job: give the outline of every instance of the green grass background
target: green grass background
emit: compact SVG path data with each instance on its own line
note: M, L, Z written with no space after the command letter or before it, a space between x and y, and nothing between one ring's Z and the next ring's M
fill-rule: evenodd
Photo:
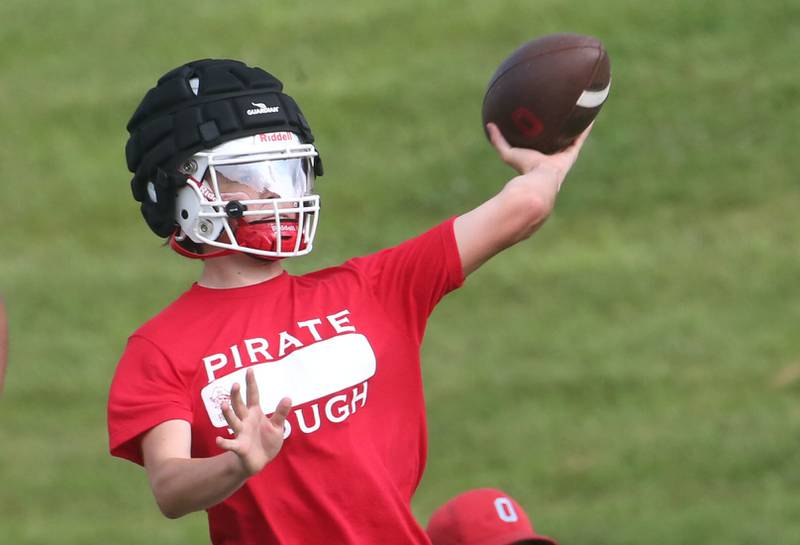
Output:
M203 513L172 522L159 515L141 468L107 455L105 406L108 384L127 335L195 279L198 265L173 255L148 232L129 193L123 154L126 121L147 88L171 67L201 57L234 57L266 68L281 78L311 121L328 171L319 184L324 206L316 253L288 266L294 272L308 271L398 242L487 199L512 175L487 145L480 124L480 104L486 83L499 62L518 45L535 36L563 30L596 35L606 43L612 59L614 88L583 153L562 191L554 215L535 237L491 261L439 307L431 321L423 353L431 437L428 469L412 506L423 524L437 505L459 492L478 486L502 487L522 503L539 529L570 545L800 544L800 293L800 203L797 144L800 127L800 3L788 0L538 1L273 2L4 0L0 5L1 220L0 288L10 315L11 351L5 395L0 400L0 544L193 544L209 542Z

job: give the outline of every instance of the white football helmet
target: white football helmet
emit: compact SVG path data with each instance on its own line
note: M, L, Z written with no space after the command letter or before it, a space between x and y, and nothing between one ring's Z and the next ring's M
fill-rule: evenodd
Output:
M319 156L313 144L303 144L298 136L291 132L270 132L231 140L212 149L196 153L179 167L181 174L187 177L185 186L179 189L176 196L176 220L180 228L171 241L171 246L182 255L205 258L237 252L248 253L268 260L305 255L311 251L318 221L319 195L314 193L314 163ZM207 245L222 249L213 253L193 251L195 245Z

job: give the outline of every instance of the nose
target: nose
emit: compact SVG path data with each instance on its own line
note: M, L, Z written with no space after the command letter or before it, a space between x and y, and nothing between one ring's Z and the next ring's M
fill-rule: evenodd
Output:
M262 199L273 199L280 198L280 195L270 190L266 189L259 194L259 198Z

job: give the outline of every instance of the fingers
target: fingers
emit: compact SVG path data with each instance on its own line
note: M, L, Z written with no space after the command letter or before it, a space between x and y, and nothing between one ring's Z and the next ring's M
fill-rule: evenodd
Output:
M257 383L252 369L248 368L246 371L247 399L247 407L260 407L260 397Z
M573 145L579 148L581 147L591 131L595 122L593 121L589 125L578 137Z
M246 415L246 406L242 399L241 394L241 387L239 383L234 383L232 386L230 396L230 404L234 411L236 416L240 419L244 419Z
M568 155L572 155L576 157L579 152L592 129L594 122L592 122L575 140L571 145L560 152Z
M238 454L240 447L239 443L233 439L226 439L217 435L216 440L217 446L225 450L233 452Z
M490 141L500 155L504 160L511 148L499 129L495 123L488 123L486 127L489 134Z
M260 396L257 381L252 369L247 369L245 373L246 393L246 404L242 399L241 390L242 386L237 382L232 385L230 395L230 403L223 404L222 411L226 421L229 425L238 435L244 426L244 421L257 413L260 419L264 417L260 404ZM282 428L292 406L290 398L285 397L280 400L270 421L275 425Z
M221 408L224 417L226 421L232 430L237 434L242 430L242 424L240 418L235 414L231 407L229 403L224 403Z
M511 146L494 123L488 123L486 127L492 144L495 148L502 160L521 174L526 173L535 168L547 156L535 150L526 148L518 148Z
M285 421L292 407L292 403L290 399L284 396L280 401L275 410L275 412L270 419L271 424L279 429L283 429Z
M583 145L589 134L590 133L594 123L591 123L575 140L570 146L552 156L554 158L560 163L565 172L570 170L576 161Z

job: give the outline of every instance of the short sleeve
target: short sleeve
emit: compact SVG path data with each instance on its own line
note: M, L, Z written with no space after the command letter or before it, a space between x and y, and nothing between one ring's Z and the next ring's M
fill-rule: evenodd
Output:
M111 454L143 465L143 461L140 442L142 434L163 422L176 419L192 422L192 407L189 391L167 357L154 344L142 337L132 335L118 365L111 385L107 409L109 441Z
M377 253L352 260L349 264L359 269L366 277L372 292L388 313L393 316L421 343L427 320L438 302L448 293L464 284L464 276L453 228L455 216L419 236Z

